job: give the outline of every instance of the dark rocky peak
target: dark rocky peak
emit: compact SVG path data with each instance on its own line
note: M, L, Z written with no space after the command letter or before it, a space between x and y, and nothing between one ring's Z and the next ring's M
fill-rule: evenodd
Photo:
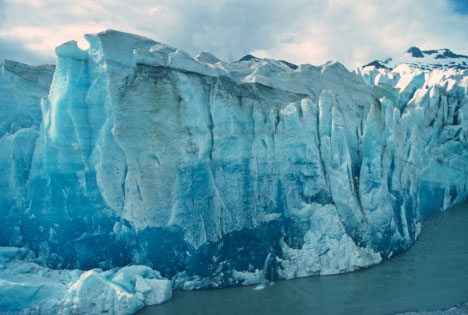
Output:
M261 59L249 54L246 55L240 59L239 58L238 62L249 61L260 61Z
M424 58L424 55L421 50L417 47L413 46L414 47L410 47L407 51L407 53L409 53L415 58Z

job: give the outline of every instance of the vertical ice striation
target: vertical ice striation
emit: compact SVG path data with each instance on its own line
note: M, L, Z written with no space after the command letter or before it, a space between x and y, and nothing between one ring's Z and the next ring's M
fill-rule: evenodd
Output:
M40 105L41 98L47 96L55 67L46 65L35 67L4 59L0 64L0 190L0 215L5 221L0 230L0 244L14 244L18 245L22 243L22 235L19 228L21 214L29 202L26 197L26 185L29 177L34 149L36 140L39 135L39 126L42 119Z
M237 62L226 63L207 53L202 53L194 59L184 52L143 37L109 30L95 35L85 35L91 46L85 51L78 48L75 42L66 43L56 49L58 62L48 96L42 100L40 114L39 97L46 95L52 70L46 67L34 69L5 62L2 69L0 105L11 109L11 117L2 117L0 126L3 133L0 141L2 202L0 211L6 215L0 235L1 245L27 246L38 254L46 265L72 268L109 268L134 264L149 265L175 281L175 286L185 288L214 287L260 282L265 275L269 280L349 271L377 263L410 246L418 235L422 220L431 214L467 200L468 156L468 77L463 69L422 70L405 64L393 69L370 66L351 72L335 61L318 67L307 65L296 66L272 59L244 58ZM19 85L17 92L8 87L18 81L10 72L9 68L37 73L35 81ZM26 96L16 99L25 89L30 89Z
M384 205L377 203L384 198L393 209L386 209L386 215L377 212L376 221L386 217L389 222L385 233L390 237L390 249L403 239L409 247L418 232L420 223L428 216L456 204L465 202L467 198L467 138L466 127L468 123L462 111L468 102L467 94L468 90L467 70L462 69L437 69L430 71L403 64L392 70L367 67L356 70L362 76L378 97L375 109L381 112L368 113L366 126L375 130L376 135L370 136L374 150L368 151L364 134L363 153L374 158L370 161L363 158L363 167L367 164L372 173L361 173L361 182L366 181L360 188L362 203L366 202L371 209L384 210ZM368 163L376 163L373 167Z

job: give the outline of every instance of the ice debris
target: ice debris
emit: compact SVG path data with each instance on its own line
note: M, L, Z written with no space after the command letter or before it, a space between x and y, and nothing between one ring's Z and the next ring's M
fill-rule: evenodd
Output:
M104 271L100 269L94 269L86 271L78 270L51 269L42 267L35 262L34 254L25 249L10 247L0 247L0 312L10 313L59 314L100 314L104 313L121 314L132 314L147 305L153 305L162 303L170 299L172 295L172 281L161 278L160 274L147 266L128 266L123 268Z

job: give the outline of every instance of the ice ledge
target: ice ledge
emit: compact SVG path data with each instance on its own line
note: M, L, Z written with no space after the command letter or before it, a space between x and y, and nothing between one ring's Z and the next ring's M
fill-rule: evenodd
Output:
M69 41L56 48L57 57L71 58L84 61L91 59L96 63L105 65L106 71L122 74L134 67L141 66L162 67L184 72L189 72L214 77L226 76L238 83L254 83L296 93L310 94L310 87L307 81L312 81L318 77L324 75L334 82L346 77L346 81L360 82L357 76L348 71L344 65L335 61L328 62L320 66L304 65L297 66L284 61L265 58L242 59L231 63L223 61L210 53L202 52L194 58L184 51L166 45L145 37L109 29L100 33L83 35L90 45L89 50L81 50L75 41ZM123 71L122 65L127 70Z
M28 65L23 63L11 60L5 59L0 61L1 73L6 72L10 73L23 80L30 82L39 86L45 90L49 90L50 84L52 80L52 76L55 69L55 65L44 64L37 66Z
M97 62L103 62L107 63L112 62L125 66L134 66L133 51L135 49L149 50L151 46L155 45L157 42L151 39L141 36L109 29L96 34L85 34L84 37L89 42L90 46L87 53Z
M87 50L83 50L79 48L76 41L72 40L71 40L59 46L55 49L55 51L58 57L65 57L80 60L87 61L88 59L88 54Z

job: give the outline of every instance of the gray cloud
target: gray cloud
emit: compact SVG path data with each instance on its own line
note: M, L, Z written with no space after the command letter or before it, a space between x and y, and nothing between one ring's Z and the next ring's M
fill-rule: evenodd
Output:
M158 1L142 0L132 2L107 0L95 1L85 0L73 2L54 0L0 0L0 58L16 54L18 59L34 63L54 60L53 47L71 39L82 40L82 33L92 33L111 28L140 34L185 50L193 55L201 51L209 51L221 58L230 61L237 59L250 52L265 57L289 60L296 63L307 63L320 64L329 60L338 60L350 67L379 58L383 58L400 52L413 45L426 49L448 47L459 53L468 53L468 20L457 7L458 0L417 0L413 1L393 0L323 0L309 1L301 0L281 1L252 0L248 1L209 0L201 1L175 0L162 0Z
M55 63L55 57L51 55L41 55L35 54L34 51L26 49L21 41L4 39L0 38L0 59L8 59L30 64L41 64L48 63L50 64Z

